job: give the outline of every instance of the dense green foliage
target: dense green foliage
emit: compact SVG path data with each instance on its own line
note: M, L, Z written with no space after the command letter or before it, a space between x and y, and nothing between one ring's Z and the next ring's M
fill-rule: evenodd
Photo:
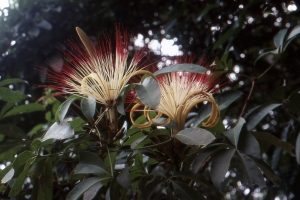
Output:
M266 1L260 0L223 2L218 0L206 1L152 1L142 0L136 1L55 0L15 0L11 7L0 12L0 98L0 160L4 169L0 173L2 198L18 196L25 200L30 194L30 199L88 199L174 199L205 199L271 199L277 198L300 199L300 164L300 103L299 86L300 62L299 51L300 47L299 6L294 12L289 6L297 6L291 1ZM218 70L227 76L228 86L225 90L213 95L221 111L221 117L216 126L206 129L200 125L211 113L210 105L199 104L190 113L184 129L173 135L174 128L171 123L166 129L158 129L154 126L141 129L133 126L123 105L125 94L119 100L119 128L126 121L127 125L123 133L110 142L107 138L107 129L103 128L103 121L110 118L105 115L99 125L94 123L106 108L93 101L75 96L52 96L53 90L37 88L34 85L45 84L45 73L42 69L53 70L52 63L64 62L59 52L65 50L67 39L79 40L76 35L75 27L80 27L92 38L96 38L106 31L108 35L114 35L115 23L120 23L129 30L133 30L134 36L141 33L146 41L176 38L175 44L180 45L183 52L195 54L198 60L205 53L209 60L214 61ZM143 103L155 109L157 103L149 101L149 96L159 95L152 91L158 91L156 84L149 81L153 84L130 84L125 92L134 87ZM151 52L149 58L154 63L166 56ZM192 65L179 66L173 71L182 71L188 68L194 69ZM147 120L141 115L135 122L142 123ZM168 144L176 151L169 154ZM171 159L178 152L177 162ZM182 145L177 145L174 141L180 141ZM99 135L106 140L99 140ZM151 95L144 95L145 91Z

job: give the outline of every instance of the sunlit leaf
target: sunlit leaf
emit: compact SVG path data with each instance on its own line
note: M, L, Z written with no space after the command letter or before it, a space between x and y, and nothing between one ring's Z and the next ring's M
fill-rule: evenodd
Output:
M64 122L60 123L55 122L49 129L46 133L42 139L42 141L45 141L49 139L58 139L60 140L69 138L74 136L74 130L68 122Z
M2 87L0 87L0 100L6 101L9 102L18 102L26 98L28 97L23 93L20 91L15 91L8 88Z
M225 175L227 172L232 158L235 152L235 149L229 149L227 150L219 151L215 154L214 155L212 159L210 175L211 175L211 179L214 184L217 188L220 188L220 185L225 176Z
M248 118L246 125L247 129L250 130L254 129L257 124L266 116L269 112L270 111L281 105L282 104L265 104L267 105L263 105L257 108L252 112Z
M237 154L240 159L239 165L240 177L243 184L249 183L251 184L255 184L259 186L265 187L266 185L264 178L261 173L261 172L258 167L255 163L250 157L246 155L241 153L237 153Z
M193 64L174 64L176 65L172 65L165 67L164 67L154 73L155 77L156 76L172 72L189 72L203 74L207 71L207 68L204 67L199 65Z
M80 160L76 167L74 171L75 174L87 174L91 173L96 174L109 174L109 173L106 166L99 156L93 153L89 152L81 152L80 155Z
M64 102L60 105L56 112L55 118L56 122L64 123L63 122L63 121L68 110L71 104L77 99L78 99L78 97L74 95L70 97Z
M154 109L155 108L159 105L161 96L159 85L155 79L151 77L147 77L143 82L142 85L136 85L136 87L135 87L137 95L143 104L149 107Z
M67 200L76 200L83 195L84 191L85 192L90 188L96 184L108 178L92 177L91 177L84 180L75 186L68 195L67 198Z
M223 133L231 142L236 148L239 140L240 133L242 129L242 128L245 123L246 122L244 118L240 118L238 122L234 128L226 131Z
M24 105L20 105L7 112L2 118L10 117L13 116L22 114L35 112L38 111L43 111L46 109L43 106L37 103L31 103Z
M81 101L81 106L82 112L87 119L91 122L95 121L94 120L94 118L93 118L95 114L96 108L96 101L92 96L91 98L90 96L86 98L82 98Z
M177 139L181 142L185 144L190 145L203 146L208 144L212 142L215 138L215 136L207 130L199 128L185 128L185 129L176 134L175 137Z

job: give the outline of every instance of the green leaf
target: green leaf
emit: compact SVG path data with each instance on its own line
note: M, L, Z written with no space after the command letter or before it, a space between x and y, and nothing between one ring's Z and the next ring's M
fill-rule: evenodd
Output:
M49 129L43 137L41 141L45 141L49 139L56 139L60 140L69 138L74 136L74 130L71 125L67 122L63 122L59 124L60 123L55 122Z
M0 134L2 134L6 136L6 137L18 139L22 139L26 138L26 136L22 129L21 129L18 127L12 124L7 124L3 125L0 125Z
M185 144L190 145L204 146L212 142L215 138L213 134L208 131L204 129L198 128L185 128L185 129L176 134L175 137L177 139L181 142Z
M81 101L81 106L82 112L87 119L91 122L94 122L94 118L93 118L95 114L96 108L96 100L92 97L88 96L87 98L82 98Z
M124 142L123 146L130 145L137 140L143 137L144 137L143 140L145 138L145 134L141 132L137 132L137 133L129 137L129 139Z
M210 185L206 179L202 174L190 172L191 171L183 171L179 172L176 172L171 176L175 178L180 177L186 179L188 179L201 183L201 185L206 186Z
M149 139L150 139L154 137L161 136L165 135L163 136L170 136L170 134L168 130L164 129L155 129L155 130L151 132L146 136L141 137L133 142L131 144L131 149L137 148L136 147L137 145L146 140Z
M225 109L226 108L233 102L240 97L243 93L237 90L230 90L228 91L224 91L226 92L222 93L215 97L215 100L221 110ZM196 127L211 114L211 107L210 102L202 107L195 118L193 123L193 127Z
M0 82L0 87L11 84L20 83L26 83L27 85L27 81L21 80L23 79L16 78L12 78L10 79L6 79Z
M296 159L299 165L300 163L300 133L299 132L297 138L296 142L296 146L295 144L296 148L295 151L296 155Z
M142 192L142 199L145 200L150 200L151 198L151 197L156 190L157 187L161 187L161 184L164 182L161 180L154 180L152 181L146 185L143 191Z
M211 179L215 186L219 189L220 189L220 185L225 176L225 175L227 172L232 158L235 152L235 149L225 149L227 150L219 151L215 154L214 155L212 159L210 175L211 175Z
M63 122L66 114L71 104L77 99L78 99L78 96L73 95L71 96L64 102L60 105L56 112L55 118L56 122L60 122L61 123Z
M266 185L264 179L264 178L261 173L261 172L253 160L248 156L244 154L238 153L237 154L240 160L239 164L240 176L241 180L243 184L249 183L251 184L255 184L259 186L265 187Z
M11 189L8 196L10 197L14 197L17 196L20 192L22 188L24 182L26 178L31 165L32 159L30 159L26 164L21 174L19 175L14 183L14 184Z
M75 186L68 195L66 199L69 200L76 200L80 198L83 194L85 192L90 188L96 184L102 181L107 179L107 177L105 178L95 177L91 177L84 180Z
M240 133L242 129L242 128L245 123L246 122L244 118L241 117L235 127L232 129L225 131L224 134L231 142L235 147L237 147L239 139Z
M275 174L268 164L263 161L263 160L253 157L251 157L259 168L262 170L266 177L272 181L276 186L279 186L280 181L279 177Z
M206 73L206 72L208 69L202 66L194 64L174 64L176 65L172 65L165 67L164 67L154 73L155 77L156 76L168 73L175 72L187 72L203 74Z
M2 119L4 118L13 116L22 114L35 112L38 111L43 111L46 109L43 106L37 103L28 103L30 104L22 105L18 106L9 111L5 114L4 115L2 118Z
M184 183L177 181L171 181L172 184L174 188L175 192L179 198L179 199L190 200L196 200L194 199L200 200L204 200L207 198L204 198L202 194L197 191L193 189L189 186Z
M22 166L30 159L36 156L33 152L27 150L23 152L18 155L15 159L12 165L15 170L17 170Z
M97 198L96 196L97 194L99 190L103 187L103 184L100 182L97 183L92 186L87 190L84 192L83 196L83 200L93 200L99 199L99 197ZM96 199L94 198L96 197Z
M9 102L18 102L26 98L28 97L23 93L20 91L15 91L8 88L2 87L0 87L0 100L6 101Z
M75 174L106 174L110 175L108 171L106 166L99 156L93 153L89 152L80 152L80 160L76 167L74 171Z
M262 141L273 144L274 145L281 148L291 154L294 147L293 145L284 141L283 141L275 136L267 132L251 132L258 141Z
M5 104L6 105L2 107L0 114L0 118L2 118L3 115L10 109L15 105L15 102L8 102Z
M250 155L258 158L262 157L260 155L260 147L258 142L254 136L244 128L240 137L238 145L238 150L239 150L248 155Z
M222 35L219 40L218 40L214 43L213 50L217 49L220 46L224 43L228 41L230 39L228 38L234 37L238 34L241 29L242 28L237 27L239 28L234 27L228 30L224 33Z
M10 165L8 166L2 170L0 172L1 184L4 184L11 180L13 176L15 171L12 167L12 165Z
M116 178L117 182L124 188L131 188L131 184L129 170L129 168L126 164L126 166L122 171Z
M52 167L52 163L51 159L47 159L44 166L42 175L39 179L38 181L39 183L37 199L50 200L52 200L53 190L53 176Z
M295 26L289 34L287 38L287 40L291 39L292 38L300 33L300 25L296 25L298 26Z
M159 85L155 79L151 77L147 77L143 82L142 85L136 85L136 87L135 87L137 95L143 104L149 107L154 109L155 108L159 105L161 96Z
M118 112L122 115L126 115L124 107L126 97L128 93L128 91L129 93L131 89L135 87L135 84L129 84L125 86L124 86L122 91L119 97L118 96L117 104L117 108ZM130 102L133 103L135 102Z
M14 157L14 155L18 154L20 152L26 148L23 141L17 141L19 142L14 142L13 146L5 144L6 145L1 145L1 150L3 146L8 146L5 149L0 152L0 161L12 161Z
M276 47L276 48L281 49L283 45L284 39L287 32L287 29L283 29L281 30L275 35L274 39L274 43Z
M248 118L246 125L247 129L250 130L254 129L257 124L266 116L269 112L270 111L281 105L282 104L266 104L257 108L252 112Z

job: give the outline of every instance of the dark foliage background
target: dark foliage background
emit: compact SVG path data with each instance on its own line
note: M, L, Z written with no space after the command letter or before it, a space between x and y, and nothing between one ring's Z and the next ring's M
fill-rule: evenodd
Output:
M36 67L45 66L50 69L49 63L56 59L60 59L58 52L65 44L67 40L76 38L75 26L81 27L88 35L96 37L106 31L113 36L115 23L120 23L129 30L133 30L134 35L141 34L146 38L161 40L165 38L179 38L175 44L180 45L183 52L192 53L199 58L206 53L210 60L221 56L231 48L233 49L229 55L233 62L233 66L237 65L240 72L235 74L234 69L228 69L228 78L231 74L237 76L235 80L230 81L230 87L239 89L244 95L230 107L227 113L229 127L239 115L251 86L251 78L258 76L272 64L276 62L274 67L260 79L256 83L246 111L256 106L269 102L286 102L289 95L300 86L300 60L299 53L300 41L299 37L294 40L282 56L274 55L265 56L254 65L254 62L259 55L259 51L266 48L274 48L273 38L281 29L294 27L300 24L300 13L299 4L297 10L292 12L288 10L288 5L295 5L295 2L287 0L252 0L248 1L238 0L227 1L215 0L167 0L163 1L147 0L27 0L14 0L9 8L0 11L0 73L1 79L18 77L27 80L29 84L20 83L14 86L25 93L32 95L31 102L36 101L42 94L42 90L33 86L45 82L44 77ZM266 149L264 155L281 180L280 187L268 187L266 200L285 195L288 199L300 199L300 182L299 167L295 158L271 146ZM295 145L295 139L299 131L299 105L296 105L293 110L279 108L262 121L258 131L267 131L281 139ZM13 119L17 125L27 132L36 124L46 122L43 112L30 115L25 115L20 119ZM247 194L238 185L231 185L229 191L233 199L252 199L251 192ZM159 60L159 56L152 53L149 57ZM149 34L150 30L154 34Z

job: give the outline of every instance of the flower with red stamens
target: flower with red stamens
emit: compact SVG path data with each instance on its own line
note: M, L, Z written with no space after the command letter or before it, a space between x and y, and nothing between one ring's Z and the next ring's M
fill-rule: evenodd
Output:
M187 116L190 111L195 105L206 101L212 103L212 113L208 120L202 124L205 127L212 127L216 125L219 119L220 111L218 106L213 98L212 94L220 90L221 88L219 76L216 74L212 66L208 65L204 57L197 64L205 67L209 70L204 74L189 72L173 72L165 74L158 75L157 78L161 92L161 99L159 104L156 110L161 117L161 113L169 118L168 119L172 120L176 122L178 127L177 130L181 131L184 127ZM184 57L177 57L175 61L170 65L185 63L193 63L194 57L182 56ZM135 109L141 106L140 104L137 104L132 108ZM143 123L142 125L137 124L132 120L135 125L138 126L144 127ZM147 123L149 125L153 123ZM147 107L148 111L150 109ZM154 124L156 123L152 121Z
M128 64L129 48L129 34L125 31L121 30L120 26L116 25L116 49L114 54L112 50L112 44L108 36L105 36L104 39L97 42L91 41L85 33L79 28L75 28L83 45L79 45L73 42L69 42L70 48L66 51L65 56L68 61L59 73L53 71L48 74L48 80L52 84L48 86L64 93L69 93L85 97L89 96L94 98L99 103L109 108L115 106L116 101L122 90L132 76L139 74L149 74L149 72L140 68L140 62L145 56L143 49L135 52L131 61Z

